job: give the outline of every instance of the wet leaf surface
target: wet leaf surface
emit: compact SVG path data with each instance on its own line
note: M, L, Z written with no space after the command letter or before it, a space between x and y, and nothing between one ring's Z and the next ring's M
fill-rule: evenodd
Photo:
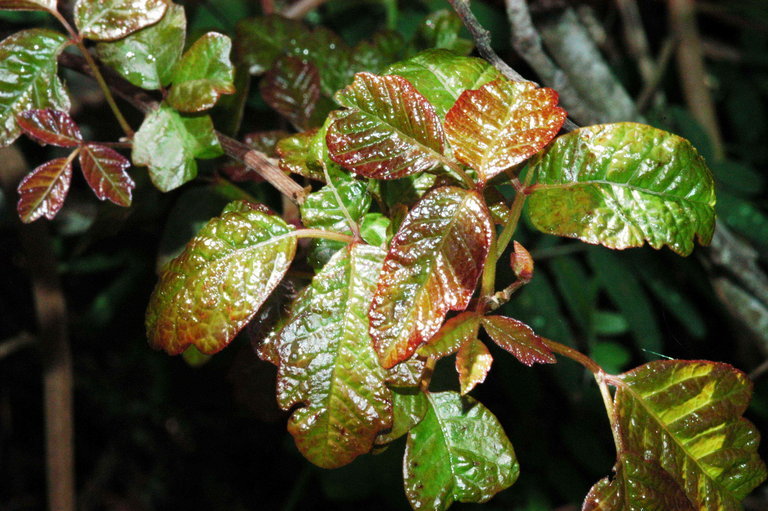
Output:
M439 329L447 312L467 308L487 256L492 236L490 216L480 196L475 192L453 187L442 187L429 192L408 215L391 243L370 311L371 335L382 365L389 368L410 357L419 346L430 339Z
M61 208L68 193L72 175L72 162L66 158L57 158L41 165L35 169L22 180L18 186L19 200L17 206L17 211L23 223L29 223L43 216L50 220L54 218Z
M420 355L442 358L457 352L461 346L477 338L477 335L480 322L480 318L475 311L465 311L447 320L436 334L425 344L417 350Z
M530 220L541 231L619 249L640 246L647 242L656 249L666 245L681 255L689 255L693 249L694 237L705 244L711 239L714 228L714 187L712 177L703 159L688 141L670 133L645 125L633 123L615 123L579 129L558 138L545 152L536 166L536 185L527 202Z
M455 364L459 377L461 395L465 395L473 389L478 384L484 382L493 362L493 357L484 343L476 338L473 338L461 345L458 350Z
M504 349L512 354L522 363L530 367L535 363L556 363L556 359L551 351L533 331L528 325L517 320L502 316L488 316L481 319L483 327L494 342Z
M384 445L390 443L406 434L424 418L428 408L428 400L425 394L417 387L409 388L399 387L395 387L391 389L393 413L393 418L391 430L384 434L379 435L376 440L376 445Z
M255 314L281 280L293 259L296 248L296 238L290 235L292 229L279 217L265 212L265 208L242 201L236 201L227 206L220 216L209 221L187 245L181 255L166 265L151 296L146 316L147 335L152 346L172 354L179 354L192 344L204 354L212 354L226 347Z
M130 166L130 161L115 150L99 144L88 143L83 146L79 155L79 160L83 174L88 184L100 200L107 199L120 206L131 206L132 192L136 185L126 171Z
M429 406L424 419L409 432L404 459L404 474L406 495L414 509L445 510L455 501L464 502L485 502L498 492L512 485L519 475L519 468L513 448L495 416L479 402L454 392L427 393Z
M282 170L288 173L292 173L319 181L326 181L322 168L315 164L312 148L313 140L318 131L317 129L312 129L289 136L279 141L276 148L277 152L280 157L279 165Z
M310 62L294 57L283 57L278 59L270 70L265 74L260 83L260 90L265 102L293 124L300 131L310 128L312 116L320 95L320 82L318 70L315 65Z
M64 147L76 147L82 143L82 135L76 123L66 112L50 109L36 109L22 112L16 116L16 121L19 127L28 135L43 144L49 144Z
M140 29L158 22L164 15L168 6L167 2L163 0L77 0L74 7L74 20L80 35L86 38L102 41L120 39Z

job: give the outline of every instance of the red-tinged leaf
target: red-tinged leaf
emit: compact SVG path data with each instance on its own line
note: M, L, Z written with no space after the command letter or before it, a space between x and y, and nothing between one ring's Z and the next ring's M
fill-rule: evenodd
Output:
M436 334L425 344L417 350L420 355L442 358L457 352L462 345L469 343L472 339L476 339L480 322L480 318L476 312L472 311L465 311L447 320Z
M416 205L403 222L390 247L370 310L371 335L382 365L387 369L409 358L419 346L430 339L438 331L448 310L464 310L468 305L487 257L492 237L492 225L489 213L478 193L454 187L441 187L430 192Z
M72 168L71 159L65 158L57 158L41 165L35 169L22 180L17 188L20 196L17 206L18 213L23 223L29 223L43 216L50 220L54 218L61 208L69 190L72 174Z
M529 326L517 320L502 316L489 316L482 319L482 323L486 331L495 343L512 354L522 363L530 367L535 363L555 363L556 359L549 348L545 345L539 336L535 334Z
M142 28L158 22L164 15L169 3L165 0L76 0L73 14L75 23L82 37L100 41L120 39Z
M548 88L537 88L532 82L513 82L502 79L485 84L479 90L465 90L446 115L445 132L456 156L459 160L478 171L480 180L484 182L508 168L524 161L547 145L555 136L565 122L566 112L557 106L558 93Z
M476 385L484 381L492 365L493 357L484 343L477 339L470 339L469 341L461 345L457 353L455 364L456 369L459 375L461 394L464 395L471 391Z
M16 116L16 121L20 128L28 135L43 144L49 144L64 147L77 147L82 141L82 136L78 126L68 113L62 111L50 109L37 109L22 112Z
M297 174L312 179L320 181L325 181L323 170L314 165L314 158L312 147L315 136L318 132L316 128L307 131L295 134L279 141L276 148L277 152L280 157L279 166L284 172Z
M514 249L510 256L510 264L514 273L519 280L527 282L533 278L534 262L530 254L521 244L514 240L513 245Z
M83 174L89 185L99 199L103 200L107 199L120 206L130 206L132 199L132 191L135 187L135 183L126 171L130 166L130 161L119 153L108 147L99 144L87 143L83 147L79 155L79 159Z
M265 102L293 124L298 130L302 131L310 128L310 121L320 95L320 77L316 66L310 62L289 56L284 56L276 61L272 68L266 73L260 84L260 90Z
M441 124L431 104L405 79L395 75L379 76L368 73L357 73L354 83L337 93L336 101L349 109L336 112L326 137L329 154L333 160L351 171L366 177L381 179L394 179L435 168L445 159L442 155L445 139Z
M30 10L55 11L57 7L56 6L57 0L0 0L0 10Z

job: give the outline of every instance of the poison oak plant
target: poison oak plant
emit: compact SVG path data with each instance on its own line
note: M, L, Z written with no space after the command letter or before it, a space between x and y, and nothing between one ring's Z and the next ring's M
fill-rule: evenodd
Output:
M487 376L493 361L486 342L493 342L525 365L557 363L556 355L574 360L592 373L603 398L617 452L614 474L596 483L585 499L584 510L676 509L739 510L741 500L767 476L757 452L758 432L742 415L751 398L751 384L743 373L721 362L656 360L622 374L609 374L583 353L541 336L523 322L494 312L535 276L531 254L514 238L523 209L539 231L616 249L649 245L689 255L696 239L708 244L714 229L714 184L705 162L686 139L643 124L621 123L584 127L558 136L567 117L554 90L508 80L484 60L465 56L472 46L458 36L458 20L448 12L435 13L410 43L393 33L381 33L353 48L324 28L313 29L275 16L243 20L238 26L234 56L240 73L263 74L259 87L264 100L298 130L298 134L252 134L250 146L278 152L281 180L263 172L274 164L259 150L244 150L216 133L207 112L223 94L236 94L228 107L236 117L245 93L236 87L229 36L208 32L185 49L186 20L183 7L158 0L77 0L72 28L51 0L0 0L1 8L47 11L62 23L68 35L45 29L26 29L0 42L0 143L10 144L23 132L42 143L72 148L72 152L35 168L19 185L18 213L24 222L56 216L67 194L76 157L96 197L129 207L134 184L127 172L129 161L115 149L130 148L133 165L146 167L153 184L163 192L179 187L197 176L197 159L228 154L242 159L247 167L229 167L226 174L238 181L265 175L279 185L290 173L313 185L309 193L300 194L300 226L252 200L235 200L207 224L162 271L146 312L149 344L170 354L220 352L253 320L270 331L258 342L259 355L278 367L277 401L291 415L287 426L302 454L317 466L334 469L407 436L403 465L405 492L414 509L446 509L454 502L483 502L514 483L520 471L512 445L491 411L468 395ZM70 97L57 75L57 58L72 44L80 50L126 135L119 143L86 142L69 113ZM99 59L124 79L118 90L159 91L154 102L131 98L147 115L135 133L124 119L85 41L90 40ZM277 322L266 326L270 308L282 307L280 285L293 265L315 269ZM430 381L437 359L454 355L459 391L430 392ZM515 281L497 282L497 268L510 263Z

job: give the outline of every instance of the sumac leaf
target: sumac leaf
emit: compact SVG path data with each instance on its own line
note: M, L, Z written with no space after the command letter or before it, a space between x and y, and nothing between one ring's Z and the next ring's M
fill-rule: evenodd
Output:
M392 417L393 417L391 429L386 433L379 435L376 440L376 445L382 445L387 444L401 437L407 433L423 419L428 409L428 401L426 395L417 387L406 388L402 387L395 387L391 389L392 406L393 410Z
M547 145L556 135L565 121L566 112L557 105L558 94L550 88L539 88L531 82L513 82L503 78L483 85L479 90L465 90L445 116L445 133L457 159L478 171L480 180L484 182L508 168L523 162Z
M171 261L163 270L150 299L146 317L146 327L150 344L171 354L180 354L191 344L206 354L212 354L224 348L255 314L283 277L295 254L296 238L290 235L292 229L279 217L266 213L264 209L241 200L228 205L219 216L209 221L187 245L181 255Z
M471 391L476 385L484 381L492 365L493 357L484 343L475 338L463 343L458 350L455 363L456 369L459 375L459 379L461 395L464 395Z
M16 115L28 110L50 108L55 110L68 111L70 104L69 98L64 86L57 75L57 57L69 43L65 36L53 31L42 29L30 29L15 33L0 42L0 148L9 145L20 135L21 129L16 122Z
M640 246L645 242L658 249L665 245L681 255L688 255L693 249L693 240L696 236L701 243L707 244L713 235L715 197L712 177L703 159L688 141L670 133L645 125L633 123L616 123L582 128L562 136L546 149L541 159L535 166L537 183L527 202L530 219L537 228L546 233L576 238L591 243L618 249Z
M522 363L530 367L535 363L555 363L556 359L551 351L533 331L529 326L517 320L502 316L487 316L482 319L483 327L494 342L513 355Z
M22 112L16 116L16 121L19 127L28 135L41 143L54 145L62 147L76 147L82 143L82 136L78 126L68 113L51 109L36 109Z
M738 502L766 478L766 467L757 454L759 434L754 426L741 416L747 407L752 396L752 386L747 376L727 364L702 361L660 360L645 364L620 376L615 397L615 409L626 450L643 454L643 459L654 461L676 481L696 509L713 511L742 509Z
M132 199L132 191L135 187L135 183L126 171L130 166L130 161L115 150L99 144L88 143L83 146L79 155L80 164L84 177L93 191L100 200L107 199L120 206L130 206Z
M0 0L0 10L39 10L52 12L57 10L57 0Z
M41 165L35 169L22 180L18 186L18 192L20 196L17 206L18 215L24 223L29 223L43 216L50 220L54 218L61 208L68 193L71 181L72 173L71 159L65 158L57 158Z
M465 311L447 320L436 334L417 350L420 355L441 358L445 357L457 352L461 346L477 338L477 335L480 322L480 316L474 311Z
M397 76L379 76L368 73L358 73L353 84L337 93L336 100L348 109L336 112L326 137L329 154L332 160L355 173L375 179L393 179L432 169L441 163L445 140L441 124L432 106L408 81Z
M317 67L310 62L294 57L287 56L278 59L270 70L265 74L260 84L260 90L265 102L293 124L300 131L308 129L315 107L320 95L320 81Z
M480 403L469 397L462 397L455 392L427 393L429 407L425 416L408 434L404 459L404 474L406 495L414 509L445 510L455 501L464 502L485 502L498 492L512 485L519 475L519 466L512 446L495 416Z
M391 243L369 314L371 321L371 335L382 365L388 368L410 357L417 348L436 334L448 310L462 310L467 307L485 263L492 237L492 225L489 213L478 193L454 187L442 187L429 192L408 215Z
M277 396L280 405L285 411L298 404L304 405L293 412L288 427L299 449L308 460L323 468L334 468L347 464L359 455L370 451L378 433L392 425L391 394L384 382L385 371L379 365L368 335L367 312L384 256L382 249L361 244L353 244L336 254L314 278L307 291L299 299L307 303L300 308L295 308L276 340L279 363Z
M113 40L122 38L142 28L158 22L164 16L168 3L164 0L77 0L74 7L74 20L81 36L95 40Z

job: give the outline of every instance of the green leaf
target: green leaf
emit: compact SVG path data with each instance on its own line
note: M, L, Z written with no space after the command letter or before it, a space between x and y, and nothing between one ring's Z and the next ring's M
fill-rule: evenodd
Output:
M455 52L460 55L466 55L470 53L474 47L474 43L470 40L460 37L460 33L463 26L461 20L456 13L451 10L445 9L441 9L428 15L419 28L417 34L417 41L425 48L433 48L450 50Z
M495 343L512 354L522 363L530 367L535 363L556 363L556 358L539 336L535 334L529 326L517 320L502 316L489 316L482 318L483 327Z
M163 270L150 299L146 315L146 327L150 344L157 349L162 348L170 354L179 354L193 344L203 353L212 354L223 349L250 320L283 277L293 259L296 248L296 238L290 234L292 229L279 217L265 212L265 208L242 201L236 201L228 205L219 217L211 219L187 245L181 255L170 262Z
M446 510L454 501L465 502L485 502L498 492L512 485L519 475L519 466L512 446L495 416L480 403L469 397L463 398L453 391L427 394L429 407L424 419L409 432L404 459L404 474L406 495L414 509Z
M468 305L487 257L492 237L492 222L481 196L476 192L454 187L442 187L429 192L409 213L391 244L369 314L371 321L371 335L382 365L387 368L409 358L419 346L430 339L438 331L448 310L464 310Z
M368 73L358 73L352 85L337 93L335 100L349 109L336 112L326 137L328 152L333 161L355 173L377 179L394 179L435 168L441 163L445 140L441 124L432 106L407 80L396 76L379 76Z
M280 158L279 166L283 171L296 174L319 181L326 181L322 168L318 168L314 165L312 147L313 139L318 132L317 128L302 132L294 134L279 141L276 148L278 154Z
M21 180L18 186L19 200L17 206L17 211L22 222L29 223L43 216L50 220L54 218L61 208L68 193L71 181L72 173L71 159L65 158L57 158L39 166Z
M277 347L279 355L278 402L285 411L298 404L306 405L295 410L287 426L299 449L308 460L323 468L334 468L347 464L359 455L370 451L379 432L390 427L392 422L391 393L384 383L385 372L378 363L368 335L367 312L385 253L378 248L355 243L337 254L315 277L301 300L307 303L294 312L280 332Z
M406 48L406 44L401 35L397 32L387 30L378 32L369 40L360 42L353 50L351 66L354 72L368 71L378 74L387 66L401 59Z
M184 8L176 4L170 4L163 18L157 23L142 29L118 41L99 43L95 48L100 60L114 69L131 83L139 87L152 90L170 85L174 67L184 50L187 24Z
M168 6L165 0L77 0L74 7L74 20L79 32L82 37L100 41L120 39L140 29L158 22L164 15Z
M221 94L231 94L235 92L234 83L234 69L229 57L232 45L229 36L213 32L209 32L198 39L184 54L174 69L171 79L173 85L166 99L171 106L182 112L199 112L213 107Z
M681 255L691 254L695 235L703 245L709 242L713 234L715 197L712 177L704 161L688 141L670 133L645 125L633 123L616 123L582 128L555 139L535 166L537 182L527 202L531 221L542 232L581 239L586 242L619 249L640 246L646 241L657 250L665 244Z
M320 94L320 80L318 71L316 66L310 62L295 57L285 56L277 60L273 66L265 75L260 83L260 90L265 102L293 124L298 130L304 130L310 127L313 116Z
M455 366L459 376L461 395L465 395L473 389L478 384L484 381L491 367L493 361L493 357L484 343L478 339L474 338L465 343L460 346L456 356Z
M57 0L0 0L0 9L5 10L39 10L53 12L57 10Z
M15 120L16 115L28 110L50 108L54 110L69 111L70 102L66 90L57 75L57 57L69 43L64 35L49 30L39 29L31 29L18 32L0 42L0 148L15 142L21 131Z
M425 344L421 346L418 350L419 355L440 358L448 356L458 351L461 346L468 343L477 338L477 335L480 322L480 318L475 311L465 311L447 320L436 334Z
M152 182L160 190L166 192L176 188L197 176L196 158L204 159L219 156L222 152L209 116L193 117L184 117L168 106L162 105L158 109L148 114L134 138L132 158L134 165L148 167Z
M235 50L238 56L238 62L242 62L247 65L251 74L255 75L263 73L272 66L274 61L290 48L291 43L296 44L304 38L307 28L300 22L283 18L274 15L262 17L244 19L239 21L236 27Z
M360 232L362 239L373 246L387 247L392 238L391 227L391 221L385 216L380 213L366 213L362 218L360 224Z
M505 170L524 161L546 146L557 134L566 119L566 112L557 106L558 93L548 88L539 88L531 82L516 82L500 79L488 83L476 90L465 90L445 116L445 133L457 159L476 170L482 183Z
M479 88L485 84L501 77L499 71L484 60L477 58L459 56L447 50L426 50L406 60L392 65L385 70L384 74L397 75L406 79L433 105L438 117L443 118L459 97L466 90Z
M644 460L653 460L674 479L697 509L714 511L742 509L738 502L766 478L766 468L757 453L759 435L754 426L741 416L749 404L753 387L745 374L726 364L700 361L663 360L648 363L620 376L616 383L615 408L623 441L628 451L643 454Z
M410 388L398 387L393 387L391 391L393 414L392 426L389 432L379 435L376 441L376 445L382 445L390 443L406 434L424 418L428 408L428 403L427 396L417 387Z
M130 166L130 162L122 155L109 147L94 143L86 143L82 147L79 157L80 165L84 176L90 187L100 200L108 199L115 204L126 207L130 206L132 199L132 191L135 187L135 184L126 171Z

